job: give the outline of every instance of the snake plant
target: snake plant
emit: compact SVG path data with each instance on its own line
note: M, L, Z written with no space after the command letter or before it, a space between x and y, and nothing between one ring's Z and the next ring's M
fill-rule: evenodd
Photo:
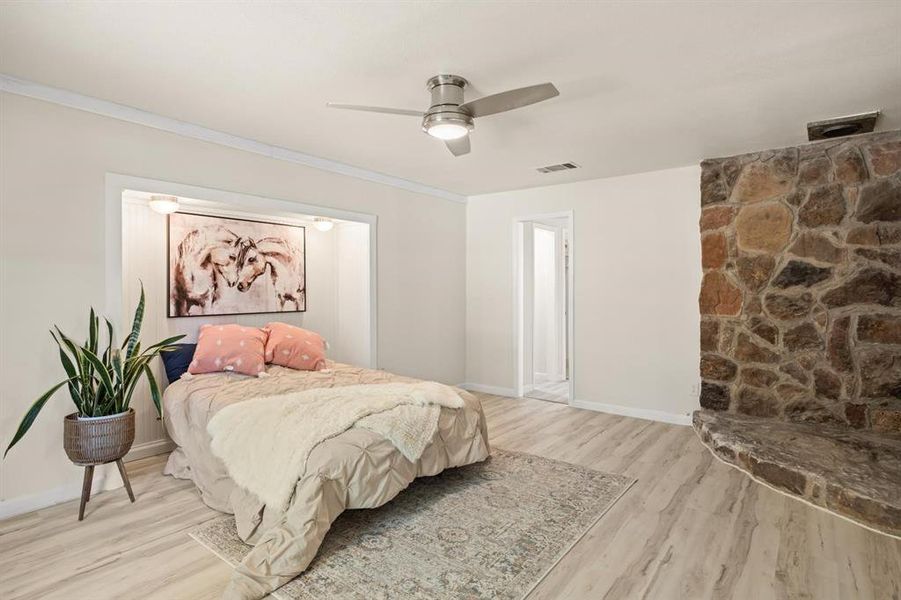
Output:
M173 344L185 336L181 335L170 337L143 349L139 340L145 306L145 297L142 285L139 303L135 312L130 332L120 347L115 347L113 327L108 319L104 319L107 333L106 348L101 352L101 342L100 319L92 308L90 312L88 337L84 344L78 344L56 327L49 332L59 349L59 358L67 378L53 386L35 401L24 416L4 455L25 435L46 403L57 390L66 385L79 417L94 417L114 415L128 410L134 390L144 375L148 380L151 397L158 413L162 414L160 390L149 364L161 352L174 349Z

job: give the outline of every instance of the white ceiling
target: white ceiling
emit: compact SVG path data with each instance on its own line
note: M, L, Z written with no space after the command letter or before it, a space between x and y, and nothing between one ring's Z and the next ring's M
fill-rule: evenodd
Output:
M467 195L688 165L703 158L804 142L806 121L877 109L884 111L877 129L901 128L901 1L872 2L464 3L217 3L0 3L0 71L9 75L140 108L158 114ZM555 82L562 95L545 103L477 120L472 154L454 159L440 143L420 132L417 118L326 109L326 101L426 109L425 79L436 73L456 73L472 81L466 99L544 81ZM584 168L567 173L537 174L534 167L572 160Z

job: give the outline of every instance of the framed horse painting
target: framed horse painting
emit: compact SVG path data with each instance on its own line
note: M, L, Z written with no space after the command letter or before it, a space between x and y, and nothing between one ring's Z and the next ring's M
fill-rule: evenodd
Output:
M186 213L174 213L168 216L168 317L261 313L302 312L306 310L305 232L304 226Z

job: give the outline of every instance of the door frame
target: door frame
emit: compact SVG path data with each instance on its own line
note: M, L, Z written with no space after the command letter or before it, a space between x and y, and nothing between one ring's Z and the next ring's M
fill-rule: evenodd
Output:
M517 216L512 219L513 288L513 306L514 390L517 397L522 397L525 391L524 376L525 372L524 365L525 356L524 339L524 281L523 248L524 240L523 231L526 223L556 219L565 219L569 246L569 267L567 275L567 285L568 289L567 310L566 352L569 365L569 395L568 402L571 406L575 401L576 364L574 331L575 327L575 263L576 249L574 226L574 211L570 210Z

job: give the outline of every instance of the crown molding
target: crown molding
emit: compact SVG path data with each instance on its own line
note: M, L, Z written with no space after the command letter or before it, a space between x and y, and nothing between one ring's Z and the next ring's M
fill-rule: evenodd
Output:
M466 196L404 179L265 143L163 116L136 108L84 95L67 90L41 84L0 73L0 91L40 100L164 131L178 135L262 155L274 159L290 162L325 171L461 203L466 203Z

